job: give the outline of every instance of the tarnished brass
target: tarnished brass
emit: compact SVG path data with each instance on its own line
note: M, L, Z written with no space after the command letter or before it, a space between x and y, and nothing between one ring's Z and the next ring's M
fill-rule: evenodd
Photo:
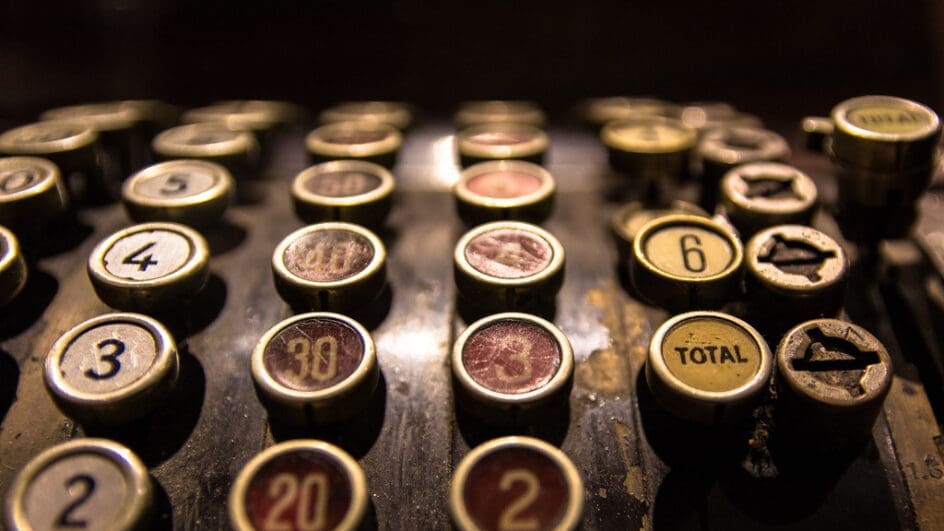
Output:
M713 220L691 215L676 214L659 217L647 223L640 229L633 241L633 254L630 264L631 281L639 294L650 302L675 311L681 310L718 307L739 295L742 273L743 251L739 239L728 229Z
M155 221L167 221L200 227L208 226L218 222L233 200L235 186L229 171L219 164L199 160L185 159L164 162L147 167L125 181L122 191L122 198L129 217L136 222Z
M672 201L668 208L656 209L648 209L640 202L630 202L618 209L611 218L611 229L616 243L618 255L618 263L622 268L629 265L632 254L633 240L640 229L651 220L664 216L674 214L687 214L709 218L709 214L696 205L683 201Z
M342 221L374 228L382 226L392 206L395 181L392 172L379 165L359 160L336 160L314 165L300 172L292 182L291 193L296 216L309 223L328 221Z
M257 167L260 154L260 146L252 132L231 129L220 121L182 125L163 131L152 140L152 147L157 157L162 160L183 159L199 159L217 163L227 168L236 179L251 175Z
M508 220L516 220L539 223L549 217L553 208L556 186L553 176L546 170L538 165L522 161L503 160L480 163L470 166L463 171L453 189L459 216L466 225L474 225L491 221Z
M761 231L748 241L745 252L746 270L746 285L751 314L760 317L793 323L810 318L836 315L843 305L848 268L848 261L845 253L837 242L822 232L806 226L796 225L779 225Z
M546 121L545 114L536 103L528 101L497 100L489 101L475 101L462 103L454 118L456 125L461 128L484 123L518 123L530 125L536 127L543 127Z
M678 315L663 323L656 331L651 341L646 369L646 380L656 399L673 415L702 424L716 424L737 421L750 413L752 408L766 392L773 365L771 353L763 337L751 326L738 318L719 312L696 311Z
M462 165L466 166L483 161L509 159L520 159L540 163L548 146L549 142L547 134L539 128L530 125L517 123L496 123L475 124L460 130L456 136L456 143Z
M725 174L721 181L721 204L727 217L745 239L763 228L785 224L809 224L817 206L817 188L812 179L802 171L789 165L771 162L757 162L737 166Z
M392 167L396 160L396 156L403 140L400 131L385 123L366 121L334 122L314 129L305 137L305 144L312 161L316 163L339 159L354 159L377 163L386 167Z
M4 227L0 226L0 307L15 299L25 286L28 278L28 269L24 258L21 252L17 238L11 231Z
M0 224L15 229L41 226L61 216L69 205L69 196L58 167L48 159L36 157L0 157Z
M677 116L681 111L678 105L670 102L655 98L614 96L610 97L594 98L583 103L582 110L582 115L585 121L598 128L602 127L609 122L646 116Z
M345 102L337 104L322 111L319 117L320 122L324 124L351 121L366 121L382 123L396 128L402 131L408 129L414 119L409 106L403 103L386 101L363 101L361 102Z
M854 324L836 319L817 319L800 324L789 331L780 343L776 352L777 370L783 415L787 422L787 427L803 439L814 441L819 449L858 443L867 438L891 386L894 373L890 356L882 343L866 330Z
M632 180L655 181L670 181L686 174L689 162L689 155L697 140L697 133L694 129L684 124L681 120L659 116L641 116L607 123L601 131L600 136L603 143L608 149L611 165L624 171Z

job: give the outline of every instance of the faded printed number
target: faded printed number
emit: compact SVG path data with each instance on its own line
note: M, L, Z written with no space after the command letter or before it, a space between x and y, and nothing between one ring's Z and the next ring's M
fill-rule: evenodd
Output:
M508 356L508 360L512 360L520 364L521 368L520 374L513 376L509 375L503 366L499 365L495 365L496 375L499 380L507 383L518 384L526 382L531 379L533 371L530 354L532 349L532 344L527 338L520 336L513 335L502 337L497 350L501 353L507 349L512 349L512 354Z
M186 175L180 174L172 174L164 183L164 185L159 190L162 195L175 195L184 192L188 186L188 181Z
M126 344L118 339L111 338L100 341L96 346L102 353L99 356L99 362L103 362L108 364L108 371L101 373L94 369L89 369L85 371L85 375L92 379L99 380L107 379L116 375L121 370L121 363L117 358L126 351ZM105 349L110 349L110 352L104 353Z
M923 464L923 470L919 470L919 467L914 462L910 462L905 465L910 471L912 478L925 480L932 479L938 480L944 478L944 470L942 470L941 465L936 458L930 455L926 455Z
M334 378L337 374L338 342L336 338L329 336L323 336L314 341L305 337L295 338L289 341L287 347L290 353L294 354L300 364L297 371L288 372L288 376L297 381L301 381L309 377L318 382L324 382Z
M93 477L85 474L81 474L72 477L65 482L66 491L71 493L72 488L78 486L82 489L80 494L70 503L66 506L58 516L55 522L56 528L85 528L89 525L86 519L78 519L71 514L90 498L94 491L96 483Z
M137 265L139 270L143 272L147 270L148 266L158 264L157 260L153 260L153 254L148 254L142 258L140 255L155 246L157 242L150 242L134 251L122 260L122 264L133 265Z
M540 490L540 481L535 473L526 469L521 468L507 470L502 476L499 483L500 491L509 491L514 483L523 483L525 487L524 493L507 506L498 519L498 527L499 531L528 531L540 529L540 521L535 517L524 518L520 516L537 498Z
M701 244L700 238L694 234L686 234L681 236L680 241L683 263L684 267L689 271L696 273L700 273L705 271L707 265L705 255L702 249L700 248Z
M263 531L290 531L294 529L305 531L316 531L326 528L329 490L327 475L320 473L312 473L306 474L299 484L298 478L294 475L289 473L282 473L277 475L269 485L268 494L269 498L277 498L263 523ZM297 499L294 522L287 522L283 520L283 515L289 508Z

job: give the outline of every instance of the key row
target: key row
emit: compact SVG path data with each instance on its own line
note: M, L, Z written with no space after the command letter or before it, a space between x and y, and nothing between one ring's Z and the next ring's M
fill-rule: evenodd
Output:
M646 366L646 381L658 403L673 416L703 425L736 425L749 417L754 408L767 399L768 385L776 368L778 414L787 419L779 429L798 437L812 436L819 447L826 441L860 441L868 435L892 379L891 359L882 344L863 328L837 319L813 319L787 330L773 355L764 337L749 323L723 312L697 311L676 315L660 325L651 338ZM377 350L370 333L359 322L343 314L316 312L293 316L273 326L259 339L247 362L258 398L273 419L294 426L321 426L343 423L363 413L374 400L380 376ZM121 425L150 414L176 392L180 363L175 340L161 322L141 314L117 313L95 317L70 329L55 342L44 362L44 383L58 407L74 419L91 426ZM568 407L575 363L573 349L566 335L552 323L529 313L503 313L486 316L470 325L456 340L450 356L456 407L487 424L529 426L559 417Z
M70 528L130 530L150 527L156 516L156 490L144 464L131 450L111 440L90 438L69 441L41 452L18 474L5 498L5 525L12 530ZM237 531L284 529L358 530L376 516L369 498L368 478L362 468L347 452L329 443L312 439L286 441L266 449L244 465L230 488L228 507L230 525ZM454 471L448 498L449 509L456 527L464 531L487 529L575 529L580 523L584 502L583 480L571 460L560 450L540 440L520 435L491 440L471 450Z

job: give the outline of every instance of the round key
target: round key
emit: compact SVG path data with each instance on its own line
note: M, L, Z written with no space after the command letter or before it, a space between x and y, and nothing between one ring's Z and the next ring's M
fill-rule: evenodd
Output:
M460 217L467 226L491 221L511 219L539 223L548 218L553 208L556 186L553 176L540 166L522 161L493 161L473 165L463 171L454 188L457 210Z
M494 412L516 414L556 400L565 399L568 393L574 365L572 346L562 331L550 322L532 315L523 313L501 313L484 318L470 325L457 340L452 351L452 371L462 403L471 411L480 413L487 418Z
M896 171L928 166L934 159L936 147L941 134L941 122L936 113L926 106L906 99L888 96L863 96L843 101L832 110L831 116L834 124L831 146L832 155L839 161L875 171Z
M124 104L119 101L112 101L65 106L48 110L41 114L41 120L64 120L86 124L99 133L109 158L113 160L120 179L132 171L144 156L142 152L144 143L143 132L138 126L143 122L144 118L138 106Z
M562 451L541 440L523 436L511 436L491 440L473 449L458 465L450 485L449 506L454 524L462 531L521 529L546 530L574 530L580 523L584 500L583 483L575 466Z
M296 216L308 223L327 221L342 221L370 227L382 227L392 205L395 182L392 173L380 165L358 160L340 160L322 163L305 169L296 176L292 184L291 193Z
M869 437L872 427L891 385L894 372L891 359L884 345L866 330L854 324L834 319L816 319L796 326L786 334L777 349L777 370L781 403L789 423L789 429L802 437L813 439L823 445L840 446L861 441Z
M546 119L544 112L535 103L526 101L511 101L494 100L490 101L474 101L461 104L455 116L455 121L458 127L462 128L474 125L488 123L516 123L529 125L540 128L544 126Z
M324 424L346 419L362 411L372 395L378 383L379 373L374 343L368 331L356 321L343 315L331 313L307 313L284 320L266 332L253 351L251 359L251 371L259 397L273 416L297 424Z
M184 123L203 123L212 122L225 124L228 128L242 131L265 132L280 127L296 123L300 118L301 110L294 105L286 102L261 100L232 100L192 109L184 112L181 118Z
M563 247L555 237L539 227L522 222L504 221L481 225L465 233L457 243L454 255L456 285L458 292L472 302L509 310L527 308L535 302L553 299L563 282L565 257Z
M47 159L35 157L0 157L0 224L11 227L43 226L47 222L60 216L67 208L69 200L68 193L57 166Z
M691 309L718 307L738 296L742 277L743 250L740 241L729 229L710 219L696 216L679 214L660 217L645 224L638 232L633 241L633 253L630 265L631 280L639 294L652 303L676 311Z
M20 249L18 241L14 234L4 227L0 226L0 307L12 301L25 287L28 277L28 269Z
M89 277L96 292L103 302L117 309L150 312L159 312L177 308L199 294L209 278L209 250L206 240L193 229L180 224L163 222L151 222L132 226L114 233L96 246L89 257L88 266Z
M602 142L608 149L610 160L613 166L629 173L631 177L652 180L665 180L681 177L687 170L689 155L697 139L696 131L679 120L658 116L643 116L607 123L600 132Z
M745 238L764 228L784 224L809 224L817 205L817 189L813 180L803 172L789 165L769 162L758 162L738 166L726 173L721 182L721 203L727 216Z
M525 124L509 123L485 123L467 127L459 131L456 136L456 142L462 165L466 166L483 161L509 159L520 159L540 163L549 144L548 136L544 131L536 127Z
M790 149L785 139L775 132L758 127L726 125L706 131L699 142L696 151L702 167L702 182L700 204L707 209L713 210L717 201L721 178L736 166L753 162L774 162L787 160L790 155Z
M8 155L36 156L47 158L57 165L64 175L80 173L93 180L101 180L100 169L101 146L98 133L88 125L72 121L44 121L25 125L3 132L0 136L0 153Z
M377 163L390 168L395 162L397 153L402 143L402 134L396 129L383 123L363 121L361 122L340 122L324 125L313 130L305 138L306 148L313 161L320 162L338 159L354 159Z
M598 128L602 127L609 122L648 116L673 116L680 112L676 104L655 98L637 97L604 97L590 100L583 106L583 117L590 124Z
M385 262L386 252L383 243L374 233L358 225L340 222L328 222L308 226L294 232L280 242L273 253L272 266L276 288L281 297L293 307L315 310L344 311L370 303L382 292L386 282Z
M873 242L878 239L906 237L917 216L916 201L928 186L936 167L937 145L941 136L940 118L930 108L915 102L890 96L864 96L844 101L834 108L832 114L833 130L826 144L833 162L838 166L837 181L839 186L838 215L845 237L860 242Z
M161 132L152 140L152 147L158 158L163 160L176 159L200 159L217 163L225 167L237 178L247 175L255 168L258 161L260 148L255 136L250 132L231 129L222 123L211 122L209 123L196 123L174 127Z
M690 102L677 107L677 117L687 125L699 131L703 131L711 128L719 124L735 119L738 114L737 110L730 104L723 102L704 101L702 102Z
M12 530L94 529L127 530L148 528L153 522L153 489L146 467L131 450L115 442L104 439L82 438L62 443L47 449L32 459L17 475L7 493L5 501L5 527Z
M771 351L763 338L752 326L737 318L720 312L696 311L676 315L658 327L651 340L646 368L646 381L657 401L670 413L680 418L707 425L733 422L749 416L753 407L766 392L773 365Z
M150 166L140 171L124 182L122 190L122 197L126 211L131 219L138 222L155 221L169 221L197 227L209 226L219 221L233 200L234 188L233 180L228 170L215 163L189 159L169 161Z
M98 132L107 132L129 130L143 119L136 106L124 105L120 102L101 102L99 103L90 103L60 107L48 110L41 114L40 119L45 120L57 120L76 121L86 123Z
M688 214L708 218L709 214L696 205L683 201L673 201L668 208L651 209L645 208L642 203L634 201L626 204L617 210L611 218L611 230L616 242L618 254L618 262L620 266L628 266L632 253L632 247L635 236L644 225L653 219L672 214Z
M267 449L256 456L243 467L235 481L229 495L228 505L230 525L237 531L260 531L278 529L317 530L337 530L352 531L361 527L369 507L366 477L362 469L348 453L326 442L308 439L283 442Z
M145 315L130 313L113 313L93 318L70 329L56 341L45 360L44 375L47 390L62 410L79 421L101 424L119 424L141 417L157 408L172 390L178 378L179 366L178 353L174 339L161 323Z
M362 102L344 102L325 109L319 116L320 122L324 124L351 121L366 121L386 124L402 131L409 128L413 120L412 112L406 104L397 102L379 101L366 101Z
M843 305L848 268L848 261L844 252L837 242L822 232L806 226L796 225L780 225L760 231L746 244L746 282L748 299L751 305L753 314L796 322L810 318L837 314Z

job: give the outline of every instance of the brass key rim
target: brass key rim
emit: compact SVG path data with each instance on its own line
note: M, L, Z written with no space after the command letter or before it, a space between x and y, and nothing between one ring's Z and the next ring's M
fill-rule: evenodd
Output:
M69 405L70 409L94 412L106 412L123 407L141 409L142 415L156 404L138 404L139 399L145 399L165 385L176 381L179 369L179 355L175 340L166 327L158 321L146 315L127 312L117 312L99 316L85 321L73 327L60 336L47 355L44 362L44 381L47 389L59 400ZM155 350L155 358L151 365L142 376L125 387L108 392L98 393L87 392L77 389L66 380L59 368L64 355L81 336L103 325L123 325L131 326L145 331L154 340Z
M52 162L45 158L22 156L0 158L0 172L19 169L34 169L41 175L38 182L27 188L13 193L0 195L0 205L7 203L13 203L42 195L54 189L59 188L63 190L62 195L66 198L59 168Z
M25 125L8 130L0 134L0 152L15 155L33 155L40 156L51 155L78 150L89 147L96 143L100 135L91 127L73 120L50 120ZM34 140L36 136L48 132L63 132L64 128L66 136L53 140L46 141Z
M460 177L453 189L457 199L471 206L486 209L507 209L520 208L550 200L556 191L556 183L554 177L545 169L539 165L523 161L507 160L481 162L470 166L461 172ZM515 172L527 174L539 180L540 184L536 190L528 194L520 196L507 198L495 198L476 193L469 188L469 182L481 175L499 172Z
M573 530L579 525L584 506L583 483L580 474L570 458L561 450L542 440L533 437L516 435L497 438L481 444L473 449L461 460L454 473L449 485L449 509L455 524L462 531L478 531L480 528L469 513L464 500L465 483L473 469L486 456L507 449L525 449L541 455L550 460L564 477L568 495L565 508L558 525L553 528L554 531L566 531Z
M212 162L195 159L183 159L162 162L147 167L133 175L122 184L122 197L124 201L131 203L141 208L183 208L221 201L229 203L235 188L233 179L229 171L225 167ZM212 176L214 182L210 188L199 193L178 198L163 198L141 194L135 188L144 181L169 173L196 169Z
M454 255L454 262L460 273L481 284L507 288L524 287L542 283L561 273L564 267L565 259L564 249L559 240L547 231L535 225L523 222L509 221L498 221L484 224L474 228L465 233L456 244ZM503 278L489 275L478 270L469 262L465 255L466 249L473 240L489 232L506 230L526 232L545 241L551 249L552 255L549 263L545 268L530 275L516 278Z
M600 132L600 138L604 145L610 149L631 154L649 155L681 153L691 150L695 145L697 138L696 130L677 119L661 116L643 116L614 121L607 123ZM644 141L640 141L638 131L645 130L654 130L658 129L674 131L678 135L669 141L653 144Z
M337 122L323 125L311 131L305 138L305 145L308 152L317 156L340 159L375 157L395 152L401 147L403 140L402 134L395 128L384 123L365 121ZM351 134L372 133L383 135L380 139L362 143L337 143L329 141L331 136L337 134Z
M211 122L203 122L177 126L166 130L158 134L152 141L152 147L154 152L169 158L188 158L219 157L248 154L257 151L259 147L256 139L252 132L230 128L225 123ZM209 135L223 133L229 137L214 142L202 144L189 144L186 139L205 134Z
M113 102L102 102L73 105L55 108L43 112L40 116L40 120L72 120L86 123L95 130L101 132L121 131L131 129L144 119L138 107L127 105L119 101Z
M344 160L334 160L311 166L298 173L292 182L291 189L292 197L297 201L327 207L348 207L365 206L382 200L392 195L395 188L395 180L393 174L381 165L365 161L348 159ZM306 185L311 179L317 176L338 172L362 172L376 177L381 181L377 187L364 193L348 196L336 197L318 194L308 189Z
M491 405L506 406L520 406L536 403L552 397L563 390L573 375L574 363L573 350L569 340L559 327L544 319L531 314L516 312L505 312L485 317L473 323L459 336L454 344L451 355L452 372L459 384L468 392L479 400ZM520 321L539 328L552 336L559 349L561 356L560 365L548 382L536 389L523 393L506 393L492 390L477 382L469 373L462 359L463 353L467 343L473 336L493 325L505 321Z
M743 262L744 257L743 246L735 234L725 227L709 218L686 214L670 214L653 219L641 227L633 239L633 254L637 263L650 273L662 279L684 282L690 284L704 285L723 280L738 272ZM694 226L715 234L722 238L730 246L732 253L731 260L724 269L713 275L698 277L689 277L677 275L661 269L652 262L645 251L645 246L648 239L659 230L676 226L687 226Z
M189 286L191 294L198 292L204 285L208 276L210 251L206 241L200 233L185 225L169 222L145 222L117 231L96 245L89 257L87 268L90 279L100 289L106 290L117 298L126 298L123 292L142 292L156 290L177 284ZM143 232L166 232L178 235L186 240L190 248L190 253L184 264L167 275L147 280L137 280L120 277L109 272L105 266L105 255L121 240Z
M251 354L250 363L251 374L255 383L267 396L283 405L299 407L346 396L360 387L369 377L373 373L378 371L376 350L376 346L368 330L356 320L342 314L330 312L309 312L292 317L282 321L271 328L260 338ZM267 369L265 365L265 351L272 339L284 330L298 323L313 319L320 319L338 322L348 326L354 330L361 341L364 353L359 365L348 377L332 386L314 391L303 391L292 389L278 382Z
M911 142L925 139L939 133L941 129L940 119L934 111L927 106L917 102L898 97L878 95L870 95L853 98L843 101L832 110L831 115L834 124L842 133L855 137L882 142ZM886 105L890 107L896 107L902 110L920 113L928 118L929 123L922 128L908 133L884 133L863 128L852 123L848 117L850 113L867 105Z
M137 455L128 448L114 441L98 438L80 438L56 445L45 450L30 460L18 474L6 496L6 523L10 529L32 529L32 525L27 518L25 504L25 495L31 483L47 468L70 457L92 454L105 458L120 470L132 492L129 497L131 504L123 509L118 521L114 523L113 529L136 529L143 525L153 503L153 489L147 468Z
M263 466L276 459L297 452L312 452L326 456L342 469L351 488L351 502L344 517L335 529L339 531L355 531L364 519L368 508L366 475L356 460L341 448L327 442L313 439L298 439L277 444L266 449L254 457L242 468L232 486L228 499L228 510L230 523L237 531L254 531L245 502L246 495L253 479Z
M528 124L516 123L491 122L471 125L460 130L456 135L456 144L460 156L476 159L511 159L535 157L542 154L547 150L549 143L548 135L540 128ZM526 138L522 142L494 145L482 143L476 140L476 136L490 133L518 135Z
M322 111L318 120L323 124L352 121L367 121L383 123L396 128L402 131L411 125L413 117L409 107L405 103L389 101L348 101L338 103Z
M480 101L470 101L462 103L454 118L455 123L460 127L466 127L477 124L503 122L508 123L521 123L537 127L543 127L546 120L545 114L536 103L523 100L482 100Z
M868 331L858 325L838 319L824 318L810 320L797 325L787 332L779 344L775 353L778 377L785 381L791 391L816 402L843 409L860 407L870 402L882 400L891 388L894 372L891 358L881 341ZM851 342L849 335L858 335L861 339L860 343L873 349L880 361L866 369L859 381L860 385L870 386L857 397L838 397L828 392L833 386L815 378L802 378L798 376L798 371L789 365L795 359L794 352L800 345L807 345L807 330L813 327L844 330L842 338ZM826 337L839 337L831 334Z
M817 204L818 194L815 182L804 172L790 165L774 162L754 162L735 167L723 176L721 183L722 198L734 207L748 214L756 213L761 215L782 216L801 215L811 212ZM787 202L777 198L751 197L747 195L750 180L761 177L790 183L792 192L798 197Z
M272 263L273 272L280 278L297 288L315 290L337 290L357 285L382 271L386 261L386 252L384 244L375 233L359 225L345 222L324 222L303 227L286 236L277 246L273 252ZM364 269L347 278L335 281L314 281L303 278L291 271L285 263L285 255L288 247L301 238L322 231L344 231L354 233L366 239L371 245L373 252L373 256Z
M770 379L773 368L773 358L767 343L757 330L745 321L728 314L712 311L694 311L680 314L670 318L658 327L650 342L647 360L648 367L659 380L661 384L667 386L677 396L687 400L703 403L722 405L743 401L764 391ZM726 391L710 391L698 388L685 382L670 370L664 358L663 346L667 336L677 328L689 322L699 320L712 320L738 329L750 337L756 345L760 354L759 365L755 373L737 388Z
M800 295L802 290L813 290L808 296L814 296L843 282L849 266L845 251L836 241L824 233L810 227L801 225L778 225L763 230L752 237L748 242L745 249L747 269L753 277L769 289L789 295ZM787 235L795 239L806 243L820 251L830 251L835 253L832 259L826 258L823 265L817 272L821 279L816 281L810 280L805 275L789 273L782 270L772 263L761 263L760 258L761 253L770 249L778 235L782 236Z

